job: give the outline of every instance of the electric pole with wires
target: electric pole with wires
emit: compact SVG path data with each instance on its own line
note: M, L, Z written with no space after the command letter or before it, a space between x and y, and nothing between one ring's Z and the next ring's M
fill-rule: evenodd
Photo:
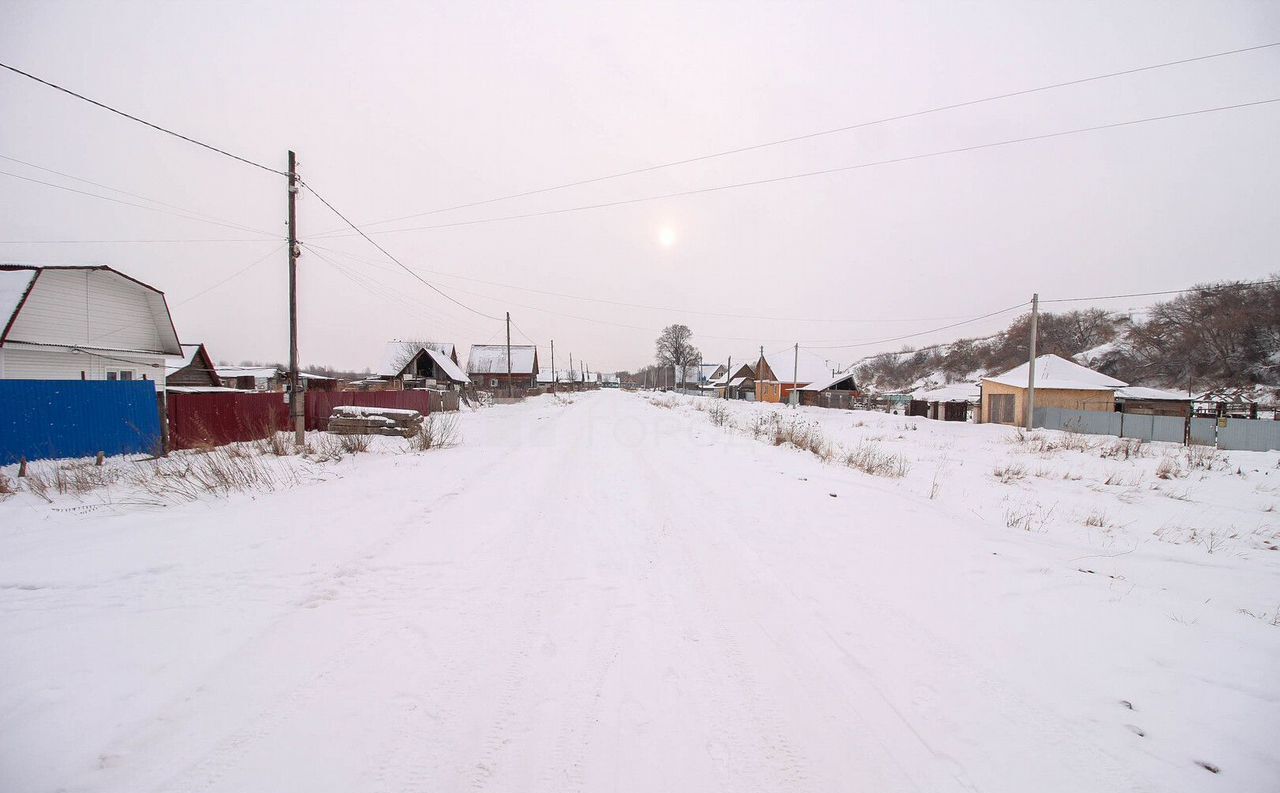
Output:
M508 399L514 399L513 381L511 351L510 332L510 313L506 311L506 348L507 370Z
M296 228L296 197L299 189L298 184L295 154L291 149L288 153L287 191L288 259L290 348L289 355L289 400L296 445L301 446L305 443L304 404L300 389L300 379L298 353L297 286L297 260L300 254Z

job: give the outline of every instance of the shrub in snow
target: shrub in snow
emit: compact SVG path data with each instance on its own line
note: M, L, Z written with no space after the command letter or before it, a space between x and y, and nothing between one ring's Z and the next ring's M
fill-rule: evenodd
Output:
M453 413L432 413L427 416L419 432L410 438L411 445L415 450L424 451L434 449L447 448L457 445L459 441L459 436L457 415Z
M852 450L845 453L844 462L847 466L871 475L893 478L903 478L909 471L909 465L904 455L882 451L878 445L872 442L862 441Z

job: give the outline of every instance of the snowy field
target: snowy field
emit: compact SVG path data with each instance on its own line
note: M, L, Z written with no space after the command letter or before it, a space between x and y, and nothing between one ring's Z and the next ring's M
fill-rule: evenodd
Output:
M357 454L315 439L309 456L278 456L249 444L234 454L176 455L159 470L121 459L101 468L38 466L37 493L25 482L0 502L0 791L817 791L1277 791L1280 777L1280 454L1188 452L1180 447L845 412L604 391L562 402L547 397L460 414L460 445L421 452L388 438Z

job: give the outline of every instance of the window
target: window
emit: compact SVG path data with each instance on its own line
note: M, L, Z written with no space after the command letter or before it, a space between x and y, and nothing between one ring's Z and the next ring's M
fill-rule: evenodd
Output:
M131 370L120 370L106 370L106 379L109 381L132 381L134 378L134 372Z

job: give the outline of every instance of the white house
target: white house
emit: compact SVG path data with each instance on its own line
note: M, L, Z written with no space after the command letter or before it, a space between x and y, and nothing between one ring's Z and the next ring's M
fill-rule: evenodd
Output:
M184 354L162 292L106 266L40 266L0 264L0 379L152 380L163 390L167 357L179 357Z

